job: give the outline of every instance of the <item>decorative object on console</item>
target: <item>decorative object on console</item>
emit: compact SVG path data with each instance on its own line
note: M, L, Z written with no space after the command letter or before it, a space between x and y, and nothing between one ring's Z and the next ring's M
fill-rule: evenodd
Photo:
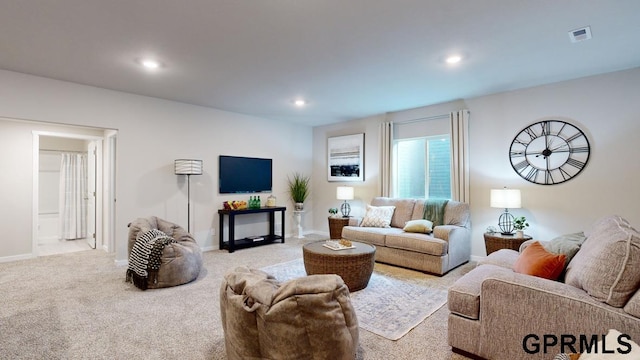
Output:
M267 198L266 205L264 206L271 207L275 207L276 205L276 197L272 195L271 195Z
M588 139L580 129L569 123L559 120L545 120L530 125L518 133L511 144L509 155L512 167L523 179L536 184L547 185L558 184L569 180L578 175L584 168L589 160L590 148Z
M187 231L190 232L190 175L202 175L203 169L203 160L187 159L176 159L174 163L174 171L175 175L187 175L188 193L188 222Z
M230 201L227 201L223 202L223 208L226 210L240 210L248 208L248 205L246 201L239 201L234 200Z
M359 134L349 135L328 138L327 146L328 160L327 158L328 170L328 181L364 181L364 133Z
M338 213L338 209L336 208L331 208L327 211L329 212L330 216L334 216Z
M292 199L295 204L295 211L302 211L304 208L304 202L309 195L310 191L309 185L310 181L309 177L300 173L295 172L292 178L288 178L289 193Z
M514 217L508 211L509 208L521 208L521 194L519 189L507 189L506 187L502 189L492 189L490 195L490 206L493 208L504 208L504 211L499 218L498 225L503 235L509 235L513 234L514 226Z
M343 217L348 217L350 213L350 206L347 202L347 200L354 200L354 188L345 186L338 186L336 193L336 198L339 200L344 200L344 202L340 208Z

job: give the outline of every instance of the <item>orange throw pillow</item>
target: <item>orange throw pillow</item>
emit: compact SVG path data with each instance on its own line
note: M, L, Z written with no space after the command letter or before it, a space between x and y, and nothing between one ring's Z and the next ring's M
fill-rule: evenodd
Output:
M536 241L524 249L514 264L513 269L516 272L544 278L552 280L556 280L563 271L566 258L565 254L555 254L548 251L537 241Z

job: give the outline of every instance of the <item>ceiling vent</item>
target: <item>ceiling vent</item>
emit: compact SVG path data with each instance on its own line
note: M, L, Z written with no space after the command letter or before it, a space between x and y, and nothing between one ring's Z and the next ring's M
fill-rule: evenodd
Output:
M588 26L586 27L585 27L569 31L569 36L572 43L580 42L581 41L588 40L592 38L591 31L589 26Z

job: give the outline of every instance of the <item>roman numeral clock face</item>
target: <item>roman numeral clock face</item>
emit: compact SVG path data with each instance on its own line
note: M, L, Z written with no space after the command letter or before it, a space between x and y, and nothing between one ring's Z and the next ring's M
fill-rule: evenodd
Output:
M571 179L580 173L588 162L590 150L588 139L580 129L566 122L558 120L548 120L535 123L527 127L517 134L511 145L509 154L512 167L521 177L530 182L545 185L559 184Z

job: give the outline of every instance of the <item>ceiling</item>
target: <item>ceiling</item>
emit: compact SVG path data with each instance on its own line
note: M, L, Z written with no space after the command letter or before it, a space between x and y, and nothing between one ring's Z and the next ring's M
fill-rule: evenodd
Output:
M252 115L314 126L592 75L640 66L640 0L242 0L0 0L0 68L45 77ZM571 43L567 32L585 26L591 26L592 40ZM149 55L163 63L159 70L151 71L139 67L138 60ZM463 60L455 66L447 65L443 59L454 53L462 54ZM296 98L304 98L309 102L304 108L292 105Z

